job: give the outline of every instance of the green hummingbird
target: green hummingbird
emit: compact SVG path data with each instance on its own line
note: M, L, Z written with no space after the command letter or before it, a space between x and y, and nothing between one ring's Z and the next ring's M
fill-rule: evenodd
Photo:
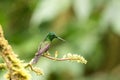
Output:
M53 32L49 32L43 41L40 45L38 51L35 55L31 62L31 64L36 64L38 61L41 55L47 52L48 51L53 40L56 38L63 41L65 40L59 37Z

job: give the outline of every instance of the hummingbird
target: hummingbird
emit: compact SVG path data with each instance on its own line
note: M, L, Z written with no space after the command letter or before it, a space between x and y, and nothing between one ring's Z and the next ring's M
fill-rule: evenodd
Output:
M53 40L56 38L60 40L65 41L65 40L60 37L59 37L53 32L49 32L43 41L40 45L37 52L34 57L30 63L32 64L36 64L38 61L41 55L47 52L48 51Z

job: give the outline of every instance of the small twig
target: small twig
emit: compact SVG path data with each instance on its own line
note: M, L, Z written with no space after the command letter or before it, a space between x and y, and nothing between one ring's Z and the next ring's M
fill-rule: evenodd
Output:
M86 64L88 62L81 56L76 54L72 54L68 53L69 54L63 55L65 56L61 58L53 57L49 55L43 54L42 56L52 60L59 61L64 61L68 60L71 61L75 61L80 62Z
M57 58L47 55L42 55L42 56L52 60L60 61L71 60L70 58Z
M32 64L28 63L25 67L25 68L30 67L30 69L39 75L43 75L44 73L38 68L32 66Z

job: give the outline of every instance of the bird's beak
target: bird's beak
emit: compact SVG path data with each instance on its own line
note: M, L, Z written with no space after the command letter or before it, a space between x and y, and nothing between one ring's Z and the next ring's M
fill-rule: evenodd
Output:
M62 41L66 41L60 37L57 37L57 39L61 40Z

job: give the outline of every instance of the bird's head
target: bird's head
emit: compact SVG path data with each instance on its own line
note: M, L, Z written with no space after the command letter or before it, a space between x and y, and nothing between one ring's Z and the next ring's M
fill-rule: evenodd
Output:
M56 38L63 41L65 40L59 37L53 32L49 32L46 37L45 40L47 39L51 41Z

